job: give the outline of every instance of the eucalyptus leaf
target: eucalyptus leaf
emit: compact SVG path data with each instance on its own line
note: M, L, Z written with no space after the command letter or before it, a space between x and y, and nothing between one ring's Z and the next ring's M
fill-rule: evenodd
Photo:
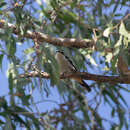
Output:
M119 32L120 34L126 37L130 40L130 33L127 31L123 22L122 21L120 25Z
M4 55L2 54L0 54L0 67L2 70L2 62Z
M109 27L105 29L103 33L103 36L108 37L109 37L109 35L111 32L111 27Z

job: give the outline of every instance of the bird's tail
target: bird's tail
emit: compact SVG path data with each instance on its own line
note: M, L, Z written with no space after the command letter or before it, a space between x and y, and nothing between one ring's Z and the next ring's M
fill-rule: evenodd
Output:
M86 89L87 89L88 92L92 91L91 90L87 83L83 80L81 78L73 77L74 81L75 80L82 86Z
M88 87L88 85L83 79L81 83L80 81L80 85L86 88L89 93L91 90L89 85Z

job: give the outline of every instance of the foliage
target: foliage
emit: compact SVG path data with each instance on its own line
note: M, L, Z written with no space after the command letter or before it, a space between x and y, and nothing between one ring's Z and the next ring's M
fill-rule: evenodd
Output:
M10 23L16 26L18 34L16 36L11 29L5 26L4 28L0 29L0 62L1 72L6 73L8 80L9 94L0 96L0 126L3 130L9 128L10 130L19 129L20 127L24 127L28 129L53 129L66 129L83 130L88 129L97 130L106 129L106 125L111 129L128 129L129 125L129 121L128 117L129 113L129 105L123 94L128 93L129 91L127 85L102 83L91 81L89 83L92 88L92 92L88 93L77 83L73 81L63 82L59 77L58 65L55 59L55 50L63 50L66 55L70 57L75 65L79 70L97 74L100 72L101 75L119 75L117 71L117 63L119 54L121 54L128 66L130 63L130 44L129 46L130 38L130 25L129 2L128 0L111 0L107 1L99 0L46 0L42 1L38 0L34 1L30 0L13 0L9 2L5 0L0 0L0 19L6 20L6 24ZM27 30L34 32L39 32L47 34L51 36L62 38L72 38L94 40L95 44L94 48L69 48L57 46L46 42L39 43L36 39L32 40L26 37ZM44 71L50 74L50 80L39 77L21 78L20 75L37 69L39 73L40 71ZM102 113L105 108L109 110L108 117L104 117ZM4 63L8 63L8 70L3 69ZM53 99L57 99L57 94L60 98L55 103ZM46 101L50 102L46 110ZM55 105L51 106L52 101ZM51 94L54 96L50 98Z

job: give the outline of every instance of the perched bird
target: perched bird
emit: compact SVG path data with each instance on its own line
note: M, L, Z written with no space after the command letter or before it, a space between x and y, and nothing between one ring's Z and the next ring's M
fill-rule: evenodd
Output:
M59 65L59 68L60 74L63 74L67 72L78 72L78 71L75 66L74 66L72 62L69 58L70 57L65 56L65 54L64 53L60 51L56 51L56 56L55 57ZM92 91L91 90L89 86L88 87L87 82L86 84L82 78L74 77L72 78L76 81L82 86L87 89L88 92Z

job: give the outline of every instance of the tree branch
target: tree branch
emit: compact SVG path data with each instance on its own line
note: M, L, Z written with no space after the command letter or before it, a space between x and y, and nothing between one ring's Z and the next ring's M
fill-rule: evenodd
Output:
M52 37L43 33L39 32L32 32L28 30L25 35L26 38L29 38L35 40L33 39L37 39L37 41L41 43L41 41L43 45L45 41L46 42L57 46L64 46L69 48L73 47L78 48L89 48L94 46L94 41L92 40L81 39L69 38L60 38ZM5 29L3 28L7 28L12 29L12 32L17 35L21 34L20 33L16 26L12 24L4 22L6 21L4 20L0 20L0 28Z
M118 76L106 76L91 74L84 72L77 72L75 73L67 73L63 75L60 75L60 79L71 78L75 77L79 77L86 80L90 80L100 82L112 83L112 84L116 83L125 84L130 84L130 75L125 75L124 77ZM21 78L35 77L48 78L46 79L50 78L49 74L45 72L40 72L40 73L36 71L31 71L33 72L27 73L20 75Z

